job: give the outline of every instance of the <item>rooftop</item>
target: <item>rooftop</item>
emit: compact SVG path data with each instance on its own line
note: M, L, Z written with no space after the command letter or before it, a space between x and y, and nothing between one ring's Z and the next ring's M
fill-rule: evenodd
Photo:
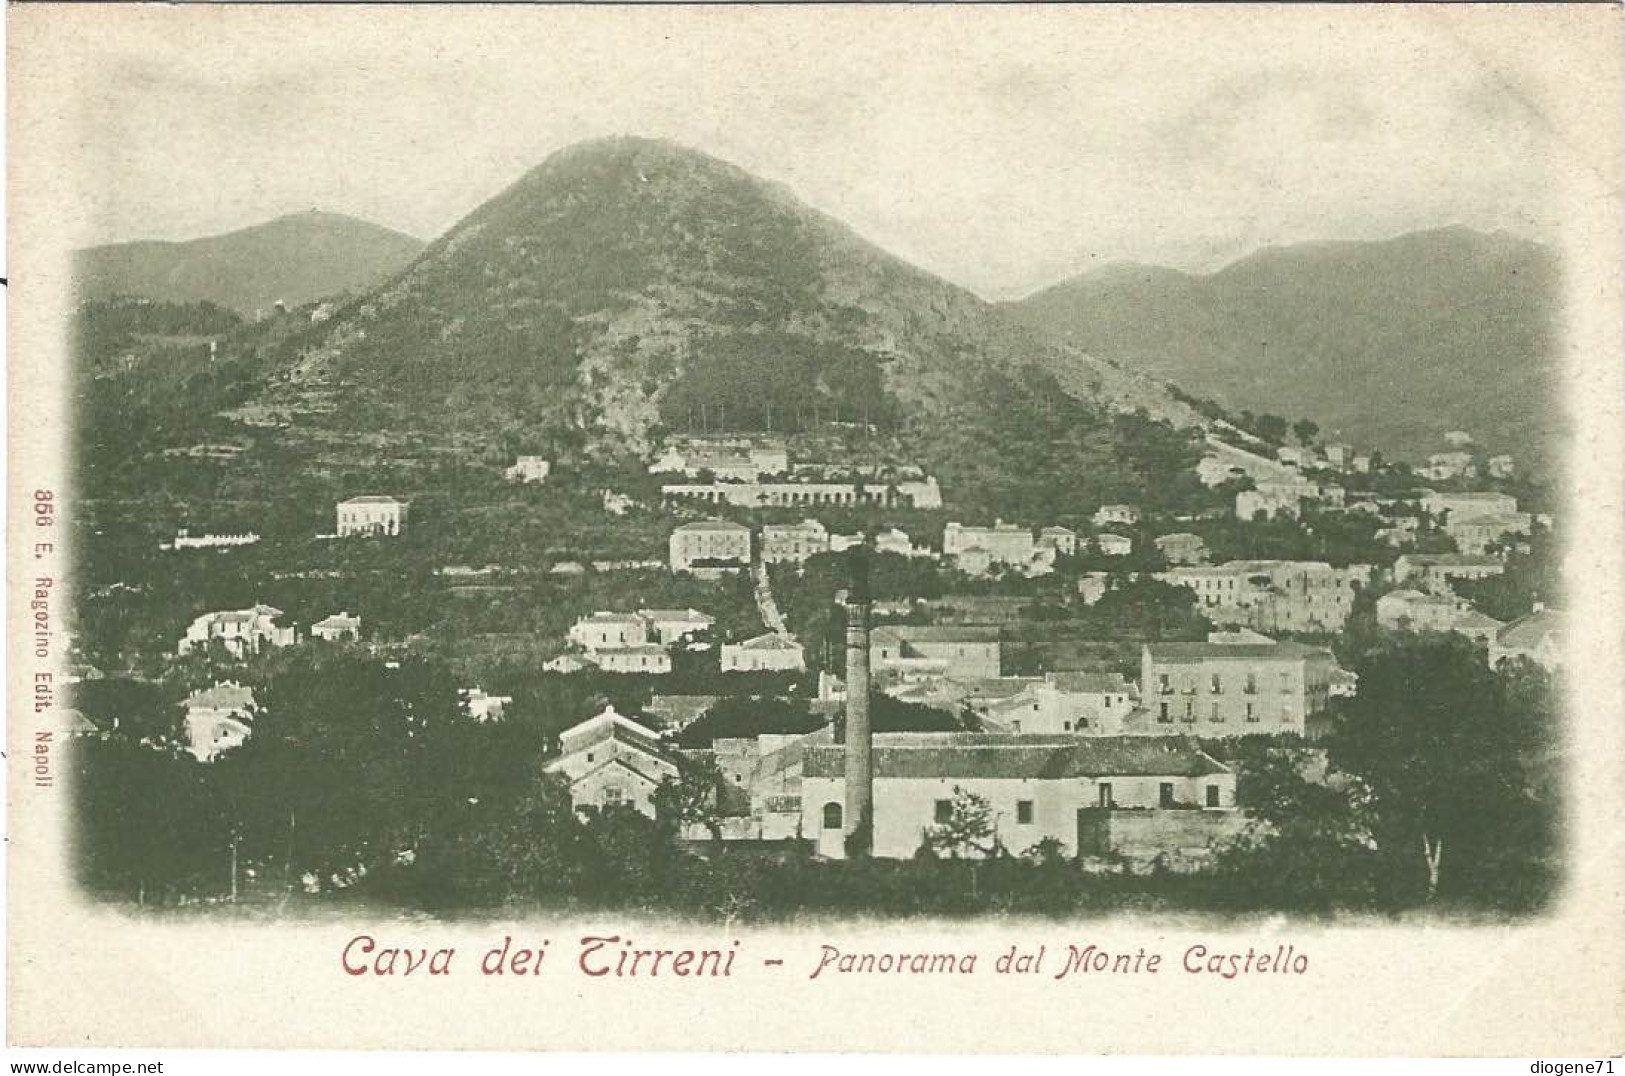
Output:
M386 495L361 495L339 502L342 505L367 504L388 504L399 505L405 503L397 498Z
M1563 613L1559 610L1547 608L1533 612L1506 625L1497 635L1496 642L1501 647L1520 649L1533 649L1549 639L1561 635L1565 626Z
M877 742L873 754L873 772L876 779L1063 779L1081 777L1141 776L1197 776L1229 772L1228 768L1184 738L1146 737L1105 737L1086 739L1012 735L996 736L981 734L965 739L933 738L914 747ZM805 751L804 777L843 778L846 750L839 746L809 746Z
M675 528L674 533L723 532L749 534L749 528L741 524L726 520L704 520L684 524Z
M962 642L995 643L1000 642L1000 630L995 626L921 625L888 625L873 629L871 633L871 646L886 640L901 643L928 642Z
M1264 644L1189 642L1165 642L1145 644L1145 649L1155 662L1198 662L1210 660L1302 660L1312 657L1331 656L1326 649L1289 641Z

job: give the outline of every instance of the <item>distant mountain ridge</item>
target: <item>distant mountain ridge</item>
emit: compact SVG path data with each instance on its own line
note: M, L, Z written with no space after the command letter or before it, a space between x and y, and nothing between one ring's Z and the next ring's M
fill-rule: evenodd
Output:
M1530 458L1551 458L1564 422L1556 395L1560 366L1556 328L1561 273L1553 250L1507 233L1486 234L1456 225L1375 242L1339 241L1264 248L1210 274L1190 274L1159 267L1113 264L1005 305L1008 311L1046 338L1169 381L1197 396L1211 398L1230 410L1311 418L1330 434L1414 459L1437 447L1443 430L1463 428L1488 447Z
M420 240L391 229L340 214L313 211L288 215L232 232L185 241L138 241L86 248L73 253L73 276L80 299L103 299L124 296L182 303L209 301L250 317L280 301L292 307L330 296L371 287L402 268L424 248Z
M972 513L1052 519L1064 506L1078 518L1102 501L1144 500L1188 474L1198 455L1200 414L1163 383L1041 340L995 306L880 249L779 186L690 148L641 138L611 138L562 149L478 207L378 285L351 294L327 319L266 318L218 341L218 363L198 349L189 366L133 365L209 391L177 416L156 399L142 405L165 412L152 420L200 439L234 437L230 422L282 429L281 447L332 473L375 470L382 444L409 469L451 458L510 459L516 453L541 453L565 472L641 478L664 434L698 428L808 434L880 462L901 461L925 467ZM114 378L101 395L128 402L128 386Z

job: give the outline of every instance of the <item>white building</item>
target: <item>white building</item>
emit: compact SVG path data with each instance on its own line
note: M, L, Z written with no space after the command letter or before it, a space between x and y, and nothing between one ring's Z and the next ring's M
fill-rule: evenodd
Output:
M341 537L361 535L379 535L392 536L400 534L407 521L409 504L392 496L364 495L340 502L337 506L337 534Z
M1518 511L1516 498L1510 495L1493 491L1447 492L1426 490L1421 499L1421 507L1434 516L1444 518L1447 523L1460 523L1471 519L1515 515Z
M1096 528L1114 525L1133 526L1139 522L1141 515L1137 507L1125 504L1107 504L1099 507L1092 516L1092 522Z
M191 694L183 704L185 711L183 724L189 752L200 761L207 762L246 741L252 732L256 704L252 690L234 682L226 682Z
M1220 737L1283 733L1305 734L1308 719L1325 711L1329 700L1332 675L1337 666L1330 651L1293 642L1228 642L1218 636L1206 643L1182 642L1146 643L1142 648L1141 701L1150 713L1148 730L1151 734Z
M504 477L510 482L533 483L544 483L549 475L551 467L550 461L543 457L534 455L521 455L517 457L516 462L505 470Z
M1133 543L1130 538L1112 533L1100 533L1094 539L1102 554L1109 556L1126 556L1132 553Z
M568 636L573 643L590 653L645 645L649 642L647 621L639 614L599 611L580 619L569 629Z
M766 524L761 527L761 558L768 563L802 563L814 556L830 551L830 536L825 527L816 519L805 519L799 523L783 524Z
M1056 553L1070 556L1077 554L1078 534L1068 528L1056 525L1043 527L1038 534L1038 547L1053 549Z
M739 569L748 566L751 560L751 531L743 525L725 520L707 520L682 525L673 530L669 543L670 565L673 572L693 571L697 568Z
M1025 571L1033 564L1037 548L1031 530L999 520L991 527L967 526L955 521L946 524L943 539L943 554L954 561L956 567L968 574L977 575L986 574L993 566L1003 566Z
M506 709L514 699L510 696L490 695L477 686L472 688L463 690L459 693L465 710L475 721L482 723L500 720L504 717Z
M1018 693L991 701L976 710L988 722L1004 732L1025 734L1111 736L1124 734L1124 721L1136 708L1137 690L1119 674L1069 672L1047 674L1041 681L1025 685Z
M665 780L679 777L682 758L661 742L655 732L616 712L612 707L560 733L560 755L544 768L568 782L573 803L577 809L630 807L652 818L655 814L653 792Z
M197 647L206 647L218 640L230 654L240 659L268 648L288 646L299 642L296 628L278 626L275 622L283 612L268 605L260 604L248 609L206 613L196 618L188 628L177 649L182 656Z
M720 667L722 672L776 671L800 672L805 670L804 650L791 636L775 633L766 633L740 643L725 644L721 647Z
M648 626L651 640L667 646L680 642L687 636L708 630L714 625L714 618L700 611L691 608L679 609L639 609L638 614Z
M602 671L615 673L661 675L669 674L672 669L671 656L665 647L650 644L612 649L605 649L592 652L591 659Z
M1533 517L1528 513L1516 513L1476 516L1457 519L1453 514L1446 522L1444 530L1455 542L1459 551L1465 554L1486 554L1492 546L1496 546L1505 551L1526 544L1521 541L1529 536L1533 527Z
M310 632L312 636L329 642L337 642L345 640L356 640L360 638L361 621L359 617L351 615L346 612L341 612L329 616L311 626Z
M1160 581L1190 589L1196 594L1199 610L1216 624L1251 627L1263 631L1340 632L1353 608L1356 593L1369 582L1373 569L1369 564L1334 568L1323 561L1263 561L1231 561L1223 564L1177 567L1156 575Z
M1194 742L1125 737L1090 738L971 734L876 735L873 751L872 855L897 859L913 857L931 830L952 818L954 797L961 791L985 798L992 809L993 833L985 848L961 851L968 856L993 855L997 846L1019 855L1047 838L1057 841L1065 854L1123 854L1144 863L1160 854L1177 861L1184 850L1194 861L1204 861L1217 841L1236 833L1235 773L1199 749ZM817 852L831 858L844 857L845 748L810 744L804 748L800 792L803 834L816 837Z

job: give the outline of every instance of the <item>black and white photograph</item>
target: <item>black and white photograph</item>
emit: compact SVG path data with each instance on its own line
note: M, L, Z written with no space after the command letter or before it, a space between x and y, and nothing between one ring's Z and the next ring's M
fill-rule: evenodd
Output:
M1618 94L1618 9L1479 9L890 7L104 8L43 4L11 9L12 317L39 316L11 338L11 804L58 836L13 848L12 967L19 961L18 870L55 871L63 902L110 934L233 937L254 948L322 931L324 980L481 973L479 953L384 937L483 930L520 977L526 923L594 923L535 950L533 974L734 981L731 1006L783 975L832 992L880 974L937 992L1007 971L1057 980L1139 975L1148 954L1185 979L1350 980L1313 939L1412 929L1406 948L1545 929L1618 910L1618 849L1590 855L1581 832L1620 778L1619 537L1591 523L1619 505L1617 325L1618 124L1576 128ZM923 930L1010 933L1010 948L902 944ZM151 1041L222 1043L208 1021ZM1618 1052L1619 1010L1583 1017ZM860 925L899 942L881 951L842 935ZM1125 920L1138 940L1084 947ZM1594 973L1619 988L1617 943Z

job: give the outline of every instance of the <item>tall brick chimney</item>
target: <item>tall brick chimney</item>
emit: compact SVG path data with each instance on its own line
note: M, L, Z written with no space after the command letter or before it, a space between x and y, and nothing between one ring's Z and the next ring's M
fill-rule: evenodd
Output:
M869 715L870 673L869 658L869 626L870 602L867 546L861 544L851 548L848 555L850 578L846 608L846 705L844 785L845 799L844 827L849 855L867 856L872 846L873 818L872 734Z

